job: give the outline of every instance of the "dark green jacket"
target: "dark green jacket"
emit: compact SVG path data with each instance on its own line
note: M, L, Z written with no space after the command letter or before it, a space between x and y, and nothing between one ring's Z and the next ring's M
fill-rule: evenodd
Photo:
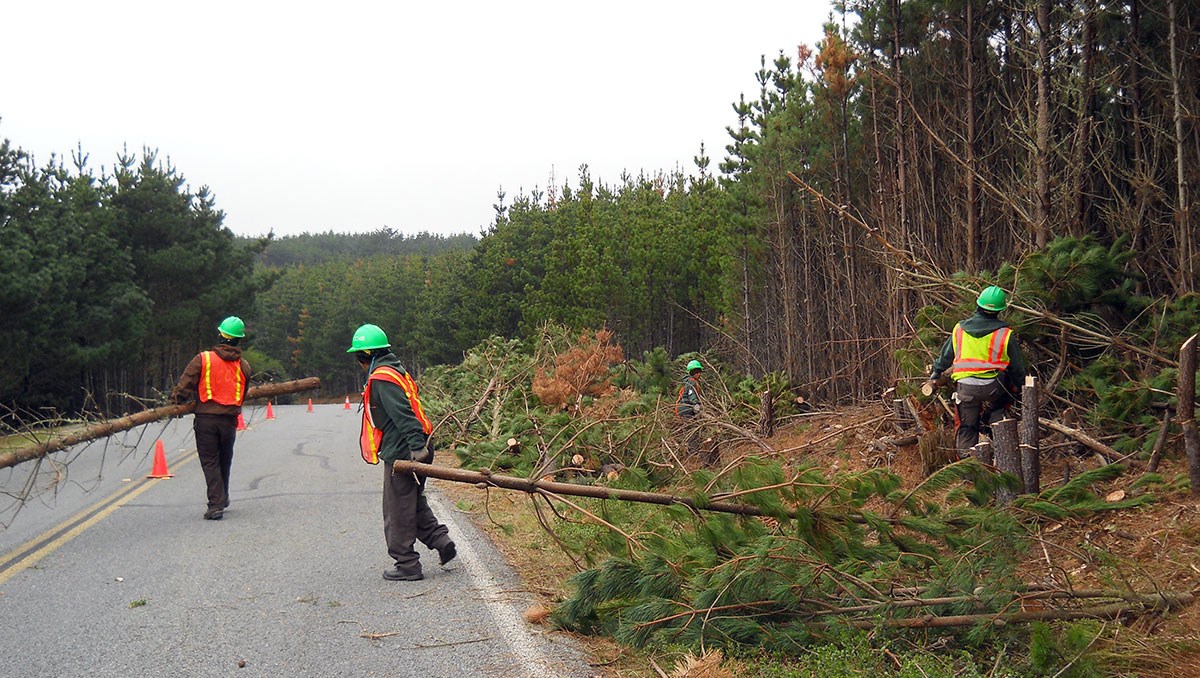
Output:
M403 389L389 381L376 380L371 383L370 396L371 415L375 426L383 432L378 454L380 459L388 465L397 460L408 460L427 445L428 439L409 399ZM372 369L388 365L403 374L408 374L396 356L389 353L376 359Z
M676 407L677 415L685 417L691 417L698 413L698 407L700 403L697 383L696 378L690 375L684 378L682 387L678 398Z
M1008 347L1009 365L1003 376L1004 382L1010 389L1018 392L1024 384L1026 370L1019 345L1014 334L1009 340ZM996 317L987 315L978 311L975 314L959 323L967 333L977 339L1009 325ZM940 354L933 364L930 379L937 379L952 366L954 359L954 348L953 333L944 343Z

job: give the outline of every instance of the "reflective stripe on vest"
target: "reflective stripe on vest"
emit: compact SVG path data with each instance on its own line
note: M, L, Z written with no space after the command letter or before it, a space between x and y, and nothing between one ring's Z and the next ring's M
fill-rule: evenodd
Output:
M1011 336L1011 328L1003 327L981 337L975 337L966 332L960 324L955 326L953 338L955 355L951 375L952 379L956 381L966 377L994 377L1009 366L1008 344Z
M370 464L377 464L379 460L378 454L383 436L382 430L374 426L371 414L370 399L371 382L375 380L386 381L400 387L408 398L414 414L426 435L431 434L432 426L424 413L418 397L418 391L415 381L407 374L388 366L380 366L373 371L368 378L363 394L363 416L360 434L360 450L364 461Z
M223 359L213 351L201 352L202 364L198 394L200 402L212 401L222 405L233 406L241 406L244 398L244 383L240 360L230 361Z

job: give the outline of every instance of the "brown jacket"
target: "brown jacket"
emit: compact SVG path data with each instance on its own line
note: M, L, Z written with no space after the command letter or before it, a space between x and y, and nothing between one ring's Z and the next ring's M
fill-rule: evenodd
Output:
M198 353L189 363L171 394L171 402L179 404L199 399L199 384L202 368L202 357ZM249 387L250 365L241 357L242 351L241 347L219 344L210 349L216 352L219 357L227 361L239 360L247 391ZM238 414L242 411L240 406L223 405L214 401L197 402L195 413L200 414Z

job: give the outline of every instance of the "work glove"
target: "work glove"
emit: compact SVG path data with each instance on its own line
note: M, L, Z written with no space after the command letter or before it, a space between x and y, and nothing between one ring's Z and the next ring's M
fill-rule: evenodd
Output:
M433 458L433 452L427 445L419 450L410 451L410 459L413 461L427 464L432 462ZM422 492L425 486L426 477L413 472L413 477Z
M433 452L427 445L420 449L412 451L410 453L410 459L416 462L428 464L432 462L433 458Z
M695 414L699 414L701 412L702 408L701 404L699 403L695 403L697 404L692 405L693 410Z

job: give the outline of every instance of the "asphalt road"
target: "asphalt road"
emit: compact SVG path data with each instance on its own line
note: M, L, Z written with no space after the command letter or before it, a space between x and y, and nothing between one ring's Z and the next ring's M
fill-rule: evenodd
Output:
M429 484L431 506L458 545L458 559L445 568L419 544L426 580L388 583L380 575L389 565L380 517L382 467L363 464L357 452L359 413L339 405L273 407L275 419L266 421L263 407L246 408L248 428L238 436L231 475L231 504L222 521L202 520L206 493L191 434L191 417L154 424L84 448L57 453L54 459L72 459L64 469L43 461L35 475L32 461L0 473L0 571L0 676L541 676L569 678L592 675L583 654L569 638L523 622L521 614L532 599L482 534ZM172 478L148 480L156 440L162 440ZM33 481L34 496L17 510L10 498Z

